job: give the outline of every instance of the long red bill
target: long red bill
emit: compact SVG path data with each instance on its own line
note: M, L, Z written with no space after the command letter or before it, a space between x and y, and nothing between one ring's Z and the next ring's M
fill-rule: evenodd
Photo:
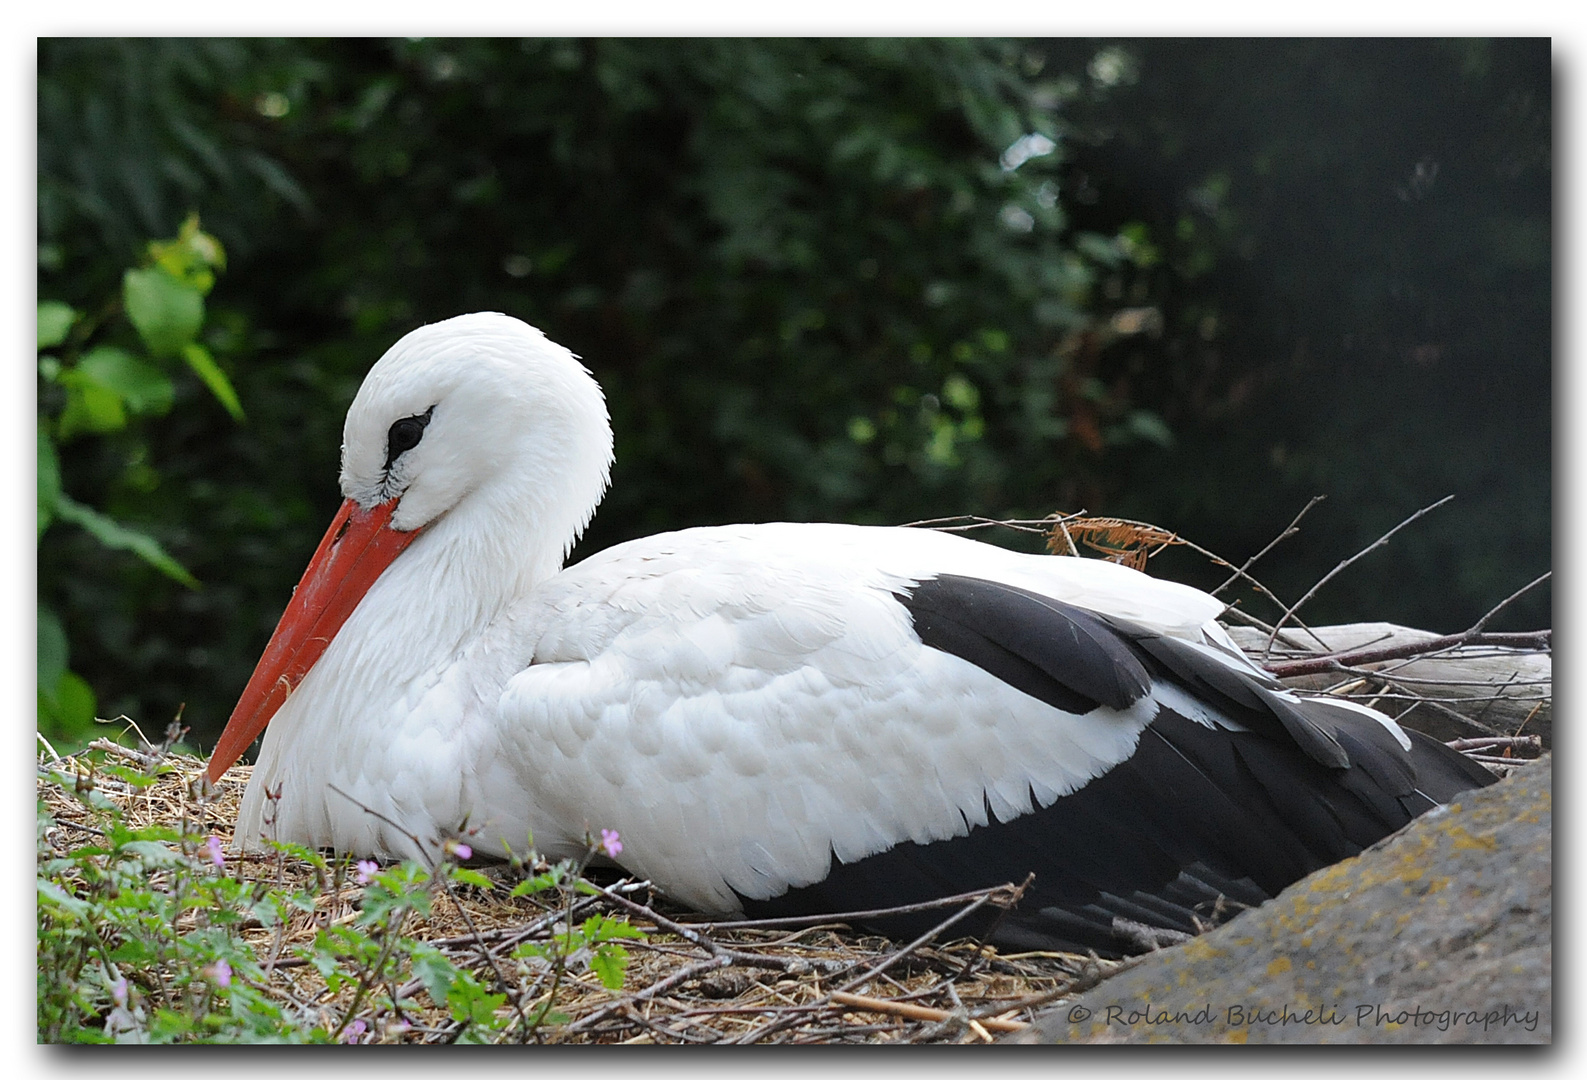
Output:
M422 530L400 531L389 527L396 499L365 511L353 500L344 501L313 556L213 752L206 771L211 782L217 780L264 730L268 722L320 657L377 578Z

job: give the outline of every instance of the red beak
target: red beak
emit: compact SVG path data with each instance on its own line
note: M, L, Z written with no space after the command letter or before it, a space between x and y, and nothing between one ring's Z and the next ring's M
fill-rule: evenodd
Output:
M344 501L309 564L213 752L206 771L211 782L218 780L264 730L268 722L320 657L377 578L422 530L400 531L389 527L396 500L363 511L353 500Z

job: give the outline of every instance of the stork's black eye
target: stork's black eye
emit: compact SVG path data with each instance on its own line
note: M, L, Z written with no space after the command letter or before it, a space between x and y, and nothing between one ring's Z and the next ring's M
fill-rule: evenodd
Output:
M425 413L402 418L394 422L388 430L388 443L386 466L389 469L396 459L419 443L434 411L433 405Z

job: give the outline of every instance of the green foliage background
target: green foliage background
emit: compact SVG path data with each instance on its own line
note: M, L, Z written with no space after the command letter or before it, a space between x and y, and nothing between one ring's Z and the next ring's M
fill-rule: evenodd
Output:
M39 588L103 717L125 712L156 732L184 701L197 740L212 742L338 498L335 481L341 417L367 367L406 329L464 311L497 309L527 319L581 355L605 385L618 437L614 487L579 553L667 527L775 517L893 523L962 512L1019 517L1072 508L1151 519L1239 561L1265 544L1314 493L1330 496L1263 576L1290 596L1413 510L1453 491L1457 502L1330 587L1307 610L1313 621L1382 618L1456 631L1550 564L1551 71L1547 41L1033 42L917 40L58 40L39 44L39 297L100 313L151 240L169 238L194 210L228 256L199 339L247 413L242 424L201 377L173 378L170 411L61 444L59 477L72 498L148 535L202 583L195 590L59 521L40 535ZM1516 605L1508 625L1546 624L1546 595ZM63 402L41 379L41 422L58 423ZM1158 572L1195 580L1202 567L1165 563Z

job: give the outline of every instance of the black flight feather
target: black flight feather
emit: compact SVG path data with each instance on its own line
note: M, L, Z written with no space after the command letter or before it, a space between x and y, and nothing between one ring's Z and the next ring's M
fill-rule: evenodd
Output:
M1012 586L946 574L898 595L924 645L957 655L1051 706L1082 716L1101 706L1123 710L1150 693L1155 682L1171 682L1230 723L1211 727L1161 705L1130 756L1071 793L1003 823L992 816L963 836L924 844L908 841L848 864L832 857L826 878L768 900L743 900L747 913L764 917L898 906L1037 875L1024 903L999 921L993 940L1017 948L1093 949L1111 957L1147 948L1140 927L1188 935L1269 898L1303 875L1359 852L1437 803L1494 780L1481 766L1414 731L1409 752L1380 722L1355 710L1292 696L1267 674L1229 666L1195 645ZM872 928L901 937L917 936L944 917L936 911L875 921ZM975 934L993 926L993 912L954 931Z

